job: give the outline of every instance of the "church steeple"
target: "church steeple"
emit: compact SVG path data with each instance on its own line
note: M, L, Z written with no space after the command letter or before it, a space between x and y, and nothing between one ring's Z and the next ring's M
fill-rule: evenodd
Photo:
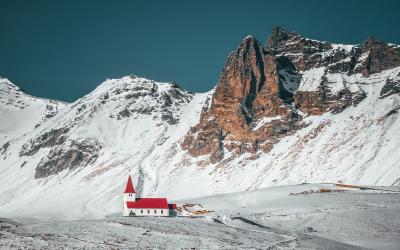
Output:
M125 190L123 195L124 209L124 214L126 214L128 210L127 203L130 202L135 202L136 200L136 194L131 177L129 174Z
M136 193L132 182L131 176L129 175L127 183L125 190L124 194L125 193Z

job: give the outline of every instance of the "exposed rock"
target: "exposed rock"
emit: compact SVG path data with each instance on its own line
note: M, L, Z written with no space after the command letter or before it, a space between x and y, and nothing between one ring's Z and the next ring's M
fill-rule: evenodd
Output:
M356 48L350 53L340 48L335 48L329 43L305 38L296 32L288 32L279 27L274 27L265 47L268 52L276 56L284 56L290 59L290 60L295 66L297 70L302 71L308 70L314 67L329 66L334 70L349 69L350 65L344 65L345 59L356 52Z
M131 114L129 110L128 109L124 109L118 113L118 118L127 118L131 116Z
M22 169L27 163L27 161L24 161L20 166Z
M358 86L347 86L345 79L328 79L327 74L351 74L362 72L364 76L400 66L399 46L391 45L371 39L361 45L350 45L334 44L305 38L295 32L288 32L281 28L275 26L264 48L253 36L246 37L240 44L237 50L229 55L218 84L212 98L211 105L206 104L202 111L200 122L195 126L191 128L180 144L191 156L210 155L210 161L214 163L223 160L225 149L237 155L247 152L255 154L259 149L267 153L281 138L293 133L304 125L298 111L311 115L320 115L326 112L339 113L348 107L357 105L367 96ZM304 72L322 67L326 71L318 81L318 86L309 90L300 89ZM382 95L394 93L398 91L397 83L388 82L388 86L383 88Z
M161 119L171 125L175 124L179 121L174 115L171 111L163 111L161 114Z
M88 107L84 104L82 105L78 108L77 109L77 113L79 113L86 109Z
M278 27L273 29L272 33L267 42L266 50L276 55L285 56L289 58L295 64L297 69L301 71L305 71L315 67L320 67L325 66L330 72L361 73L366 76L399 66L400 64L400 47L379 41L372 37L368 38L366 42L361 45L334 45L329 43L305 38L295 32L288 32Z
M211 119L207 122L200 122L194 127L190 128L189 132L184 138L181 144L182 148L187 149L189 153L193 156L198 156L202 155L211 154L212 156L213 162L217 162L223 158L223 147L221 139L222 130L219 127L215 119Z
M399 113L400 107L400 106L398 107L393 109L387 113L384 117L385 118L387 118L391 116Z
M380 98L384 98L390 96L394 94L400 94L400 75L397 75L399 76L395 79L387 79L385 84L382 88L380 94Z
M0 149L0 154L4 155L5 153L6 155L9 145L10 147L10 142L7 142L3 144Z
M364 76L368 76L371 74L377 73L383 70L390 69L396 67L400 65L400 47L398 46L392 45L379 41L372 37L369 37L366 42L362 46L362 53L358 59L358 62L353 71L362 73Z
M33 155L41 149L41 148L52 147L56 145L60 145L66 141L66 134L69 130L68 128L62 127L63 128L54 129L39 136L38 137L31 140L27 143L22 146L22 148L19 153L20 156L29 156Z
M320 115L326 112L331 112L335 114L343 111L347 107L351 105L355 106L363 100L366 96L364 92L360 90L360 91L353 93L346 87L336 93L333 94L328 86L328 82L327 78L323 75L321 83L317 91L296 91L294 98L294 105L296 109L298 109L307 114L316 115Z
M279 86L280 90L279 93L279 97L285 101L285 103L289 103L289 104L293 102L293 92L295 92L299 87L301 79L301 75L294 65L290 59L284 56L276 57L279 74L279 81L280 85Z
M98 157L101 149L101 145L96 142L98 141L91 139L88 139L79 141L74 140L65 145L60 146L56 146L51 149L48 155L42 158L40 162L36 168L35 175L35 179L47 177L58 173L66 169L72 170L78 167L84 167L94 162Z
M298 36L298 34L294 32L288 34L285 30L280 27L276 27L278 26L274 27L273 26L271 34L267 42L267 48L277 48L282 45L282 43L288 40L290 39L288 38L293 38L294 36Z
M351 105L353 106L357 106L360 102L366 98L367 96L365 92L361 90L357 91L356 93L352 93L351 101Z
M49 101L49 104L46 105L46 111L44 119L45 117L45 119L49 119L53 117L58 113L58 109L57 104L53 101Z
M118 119L124 119L133 117L136 118L141 115L147 115L155 117L160 117L162 121L164 121L169 124L176 124L179 119L179 113L177 112L183 104L185 104L192 99L193 94L180 88L176 83L172 83L168 86L164 86L160 89L153 81L143 80L140 78L129 78L132 79L136 79L137 83L125 82L116 86L112 91L111 95L107 96L108 104L111 102L116 102L120 103L121 98L125 99L122 105L118 107L116 115L110 115L110 117L115 117ZM100 103L103 105L107 103L103 101Z
M189 153L194 156L209 154L211 162L217 162L223 159L225 149L237 154L248 152L254 153L260 150L269 151L271 147L270 142L275 142L295 129L301 126L300 122L301 118L296 113L287 103L292 102L292 93L284 88L283 80L288 76L279 76L279 69L296 76L297 72L291 63L284 59L278 60L264 50L255 38L248 36L242 42L237 50L229 55L227 62L213 96L211 107L203 110L199 124L191 128L181 144L182 148L187 149ZM275 117L282 116L282 118L271 123L267 123L257 128L255 124L266 117Z

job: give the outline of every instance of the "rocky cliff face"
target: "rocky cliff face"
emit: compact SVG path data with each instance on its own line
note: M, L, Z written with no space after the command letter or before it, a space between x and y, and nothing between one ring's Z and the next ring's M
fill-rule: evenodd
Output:
M385 84L382 88L380 94L380 98L385 98L390 96L394 94L400 94L400 73L399 75L398 73L396 78L390 78L386 79L386 83Z
M399 66L400 64L400 49L398 45L389 44L379 41L372 37L369 37L365 43L360 46L361 54L357 59L357 63L354 67L354 72L361 72L365 76L376 73Z
M326 112L339 113L349 106L355 106L367 96L357 85L348 83L343 75L352 75L360 72L365 76L395 67L400 65L399 47L380 42L370 38L362 45L341 45L318 41L305 38L295 32L288 32L276 26L264 47L252 36L246 37L240 44L237 50L229 55L218 84L215 91L210 108L203 111L200 121L197 125L191 128L181 143L182 148L188 151L192 156L209 155L212 163L219 162L228 154L233 156L248 152L254 154L259 151L268 152L274 144L284 137L305 126L302 120L304 115L320 115Z
M277 139L301 126L300 117L290 105L293 95L285 87L280 79L279 70L284 71L290 76L296 70L285 61L275 60L273 56L266 52L255 38L248 36L242 42L237 50L230 54L212 99L212 103L210 109L203 112L199 124L191 128L188 134L182 142L182 148L188 149L189 153L196 156L210 153L211 162L219 162L224 156L224 150L226 149L237 154L248 152L254 153L260 150L268 152L271 146ZM266 123L265 119L271 120Z

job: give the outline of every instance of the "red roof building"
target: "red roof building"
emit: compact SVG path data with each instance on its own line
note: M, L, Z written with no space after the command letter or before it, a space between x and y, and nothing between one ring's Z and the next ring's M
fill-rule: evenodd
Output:
M177 210L176 204L169 204L166 198L136 198L136 192L134 188L132 180L130 175L129 175L125 189L124 194L124 203L123 216L171 216L169 215L176 216L176 208Z

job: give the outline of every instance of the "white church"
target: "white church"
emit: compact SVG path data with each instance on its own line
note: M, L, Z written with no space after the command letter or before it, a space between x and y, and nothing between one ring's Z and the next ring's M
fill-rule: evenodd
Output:
M176 204L168 204L167 199L165 198L137 198L135 190L132 181L131 177L129 174L126 187L124 192L123 207L123 216L176 216L177 208Z

